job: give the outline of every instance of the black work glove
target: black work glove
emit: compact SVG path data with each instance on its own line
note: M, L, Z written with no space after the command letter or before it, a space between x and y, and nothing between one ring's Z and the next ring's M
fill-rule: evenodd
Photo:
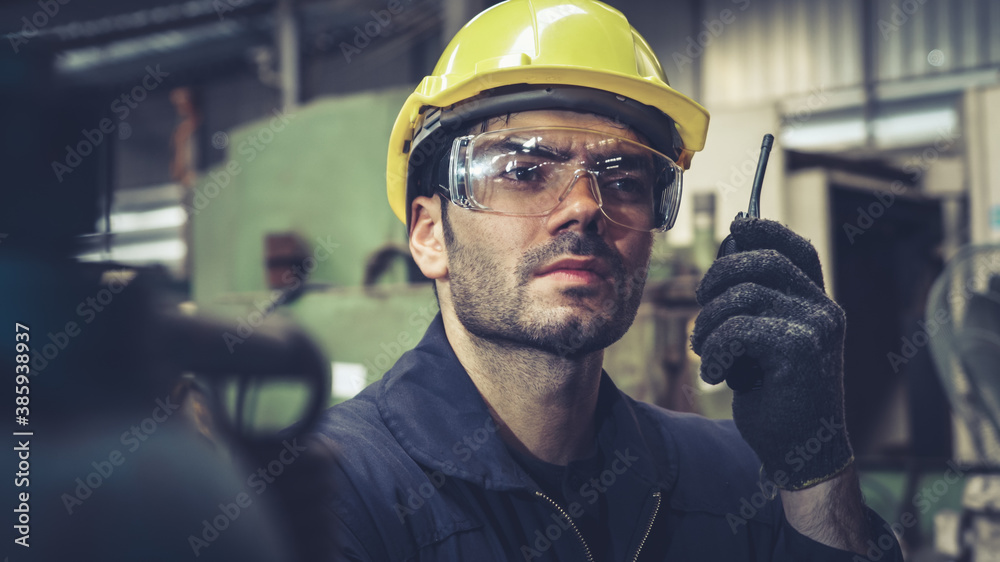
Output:
M754 389L734 390L733 418L742 436L760 458L768 477L781 489L798 490L832 478L852 463L853 455L844 424L843 385L843 353L845 318L843 310L825 294L819 257L810 243L775 221L759 219L735 219L730 230L740 252L719 258L708 271L697 290L697 299L702 308L692 335L693 350L702 357L701 378L711 384L753 375L751 367L756 362L762 382Z

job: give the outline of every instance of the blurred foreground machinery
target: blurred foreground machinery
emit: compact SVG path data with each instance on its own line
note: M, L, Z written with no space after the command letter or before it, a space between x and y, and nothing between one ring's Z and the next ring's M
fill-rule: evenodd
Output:
M0 106L15 109L0 133L3 179L0 194L0 367L7 376L0 390L8 416L1 463L8 469L1 494L8 507L1 519L8 538L5 554L11 560L185 560L298 561L322 559L327 550L320 502L329 496L314 476L326 459L307 451L296 430L305 431L326 404L329 383L328 362L296 327L260 325L252 334L240 334L237 326L182 314L166 272L158 268L129 268L110 263L82 264L71 257L80 254L80 236L91 233L110 197L102 171L108 142L64 176L53 174L52 162L78 142L81 128L92 128L98 120L81 108L100 106L84 93L58 88L51 78L51 53L38 48L18 55L0 53ZM298 406L281 427L247 427L255 388L264 384L298 388ZM227 334L239 334L242 343L236 348L227 347ZM295 429L278 431L296 422Z
M127 270L109 265L6 256L0 263L0 291L9 298L2 319L5 325L23 324L30 336L29 417L13 440L23 440L30 449L30 478L8 482L7 498L29 493L30 560L86 559L91 560L314 560L327 553L320 502L330 493L317 487L324 481L316 475L327 461L296 432L277 427L253 427L247 396L264 396L258 387L296 388L299 398L288 418L306 431L327 403L329 377L325 359L298 329L290 326L261 326L231 354L225 340L237 327L177 313L162 289L157 270ZM8 372L14 372L14 355L2 357Z
M927 341L958 422L957 460L964 465L973 467L965 480L961 513L941 512L935 519L937 551L963 562L1000 562L1000 245L967 246L959 252L935 283L930 294L925 320Z

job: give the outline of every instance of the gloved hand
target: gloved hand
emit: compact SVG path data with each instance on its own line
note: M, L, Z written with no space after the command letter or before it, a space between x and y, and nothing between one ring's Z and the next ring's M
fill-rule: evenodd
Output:
M843 387L843 353L845 318L843 310L824 293L820 261L813 245L777 222L761 219L735 219L730 227L740 252L717 259L697 288L697 299L702 308L692 335L693 349L702 357L701 379L716 385L755 360L763 372L762 386L753 390L735 390L733 401L733 418L742 436L760 458L768 477L782 489L795 490L805 488L836 476L854 461L844 422Z

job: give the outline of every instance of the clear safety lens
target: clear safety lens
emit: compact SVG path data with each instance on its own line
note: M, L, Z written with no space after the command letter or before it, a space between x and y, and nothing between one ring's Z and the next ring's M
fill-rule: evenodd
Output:
M673 225L680 199L682 170L671 158L635 141L592 130L569 128L523 128L492 131L458 138L454 141L450 166L450 188L452 202L467 208L510 215L546 215L557 207L574 188L590 190L605 216L617 224L640 231L667 230Z

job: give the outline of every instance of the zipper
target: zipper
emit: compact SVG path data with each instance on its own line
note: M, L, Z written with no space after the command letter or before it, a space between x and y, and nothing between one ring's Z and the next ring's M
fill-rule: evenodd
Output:
M656 500L652 515L649 521L645 532L632 559L632 562L637 562L641 551L645 544L651 531L661 503L661 491L657 491L652 495Z
M548 501L570 525L580 542L586 555L586 560L589 562L594 562L590 549L578 528L563 508L552 499L540 491L534 491L535 495ZM659 504L657 501L657 508ZM647 529L647 536L649 532Z

